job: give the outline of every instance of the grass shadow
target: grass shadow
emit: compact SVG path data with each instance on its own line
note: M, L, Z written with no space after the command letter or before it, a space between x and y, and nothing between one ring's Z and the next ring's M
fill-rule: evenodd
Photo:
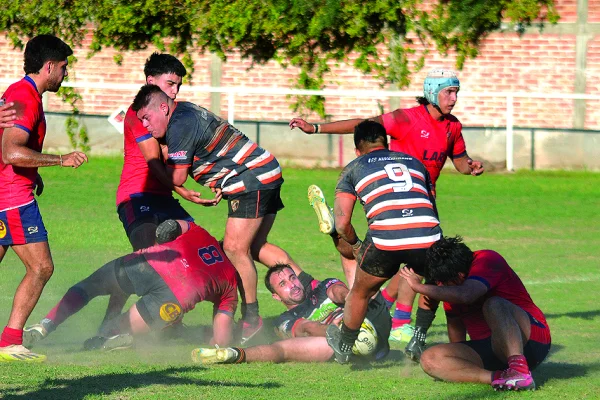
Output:
M180 375L201 370L201 368L189 367L170 367L166 368L137 373L112 373L100 375L78 377L73 379L57 378L48 378L36 389L32 390L28 387L17 387L3 390L3 399L9 400L34 399L65 399L76 400L83 399L89 396L105 396L115 392L131 389L137 389L157 384L167 386L187 385L204 386L233 387L268 389L278 388L283 385L276 382L260 383L262 384L226 382L219 380L196 379Z
M546 320L564 317L576 318L586 320L592 320L595 318L600 316L600 310L593 310L589 311L581 311L573 312L557 313L545 314Z
M537 385L539 387L549 380L554 379L569 379L586 376L591 372L595 372L600 371L600 363L584 364L577 364L557 362L543 362L533 373L534 378Z

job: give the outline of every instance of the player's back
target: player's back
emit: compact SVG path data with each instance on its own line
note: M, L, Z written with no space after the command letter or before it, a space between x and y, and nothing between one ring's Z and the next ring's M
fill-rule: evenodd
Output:
M46 131L46 124L41 97L38 92L35 83L30 77L27 76L21 80L10 85L2 96L6 103L15 102L16 118L13 122L16 128L26 131L29 135L26 147L41 153ZM37 176L37 168L23 168L5 164L0 156L0 210L22 206L27 203L33 201L33 189L35 180ZM5 130L0 128L0 155L2 151L2 138Z
M204 108L188 102L178 102L169 123L167 137L169 148L169 163L191 166L191 175L200 184L211 187L222 187L224 196L246 191L253 191L278 187L283 183L280 166L275 158L270 153L259 146L226 121ZM193 159L189 152L190 147L194 151ZM187 138L182 135L192 136Z
M434 197L431 192L431 184L426 169L419 160L408 154L382 149L366 154L354 160L344 169L336 190L336 195L347 193L358 197L363 205L368 222L370 234L376 247L382 250L403 250L415 248L427 248L440 237L441 233Z

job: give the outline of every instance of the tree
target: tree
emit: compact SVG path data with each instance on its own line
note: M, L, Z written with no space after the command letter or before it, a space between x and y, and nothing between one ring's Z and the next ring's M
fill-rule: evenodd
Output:
M554 23L559 19L552 0L238 0L13 0L0 5L0 30L6 31L15 45L21 45L24 37L42 33L52 33L78 46L88 30L93 30L92 54L107 46L122 50L141 50L152 44L182 56L187 67L192 66L190 53L210 51L225 59L228 51L237 50L257 64L275 60L284 66L291 65L301 69L296 85L300 88L319 89L325 86L324 78L332 62L348 62L363 73L374 73L383 85L390 83L405 87L409 84L411 73L422 68L426 51L415 55L414 40L421 41L426 49L434 48L444 54L452 50L457 53L457 67L461 68L467 59L476 57L479 44L490 33L500 28L503 19L522 27L538 21ZM313 99L303 104L323 115L322 103Z

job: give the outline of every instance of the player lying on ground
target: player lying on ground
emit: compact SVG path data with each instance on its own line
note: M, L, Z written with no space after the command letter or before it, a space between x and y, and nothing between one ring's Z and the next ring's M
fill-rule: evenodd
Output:
M550 349L551 339L550 332L543 313L533 302L522 282L501 255L491 250L472 251L458 238L444 238L431 246L427 253L427 278L439 284L435 285L421 284L419 278L409 269L403 267L401 274L416 292L444 302L448 325L449 344L436 345L424 351L420 360L423 370L433 377L448 381L485 383L490 384L496 389L535 389L535 384L530 372L545 359ZM466 333L471 338L467 342Z
M191 222L168 220L157 227L158 239L161 231L172 231L173 225L180 226L177 230L181 235L174 240L137 251L109 262L82 281L71 287L59 302L40 323L26 329L25 340L31 343L46 337L69 317L79 311L93 298L112 294L129 295L135 294L141 297L127 312L104 322L99 329L98 336L87 341L85 347L89 349L122 347L132 343L130 334L137 335L164 328L180 320L185 313L193 309L197 303L206 300L214 303L213 336L210 343L225 346L232 342L233 320L237 304L237 272L220 248L217 241L207 231Z
M332 359L334 352L328 344L325 336L328 325L339 323L342 315L346 297L349 291L346 285L338 279L330 278L319 282L303 271L297 276L289 265L281 264L269 269L264 281L273 298L284 304L287 309L276 321L276 333L285 340L268 345L255 346L246 349L236 348L199 348L192 351L192 358L194 362L205 364L220 363L262 362L283 362L287 361L310 362L324 362ZM391 318L382 297L379 295L370 301L367 312L368 327L376 331L376 339L366 333L359 338L365 341L356 344L354 351L378 360L384 358L389 352L388 338L391 327Z

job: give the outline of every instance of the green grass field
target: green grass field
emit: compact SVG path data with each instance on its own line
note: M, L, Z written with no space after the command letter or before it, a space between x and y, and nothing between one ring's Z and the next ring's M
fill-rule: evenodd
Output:
M495 393L489 386L435 382L401 354L403 346L391 344L393 350L387 361L379 364L354 365L320 364L251 364L205 368L191 365L189 351L204 340L176 339L159 342L155 337L138 344L135 349L109 353L81 351L83 341L93 335L102 317L106 299L97 299L65 323L35 350L48 356L48 363L41 365L0 364L0 398L11 399L141 399L146 398L179 399L287 398L476 399L515 397L547 399L566 398L600 398L600 314L596 293L600 292L600 174L577 172L520 172L513 174L488 174L475 178L446 173L441 177L438 188L438 204L444 232L448 235L461 234L472 249L490 248L500 252L523 279L534 300L546 314L552 331L553 347L549 358L533 373L540 390L526 393ZM79 170L52 168L40 169L47 188L39 200L47 229L56 269L29 321L37 323L71 286L107 261L129 252L129 245L115 211L114 199L122 161L112 158L93 158ZM343 275L335 251L328 238L318 232L316 218L306 199L306 187L317 182L331 198L339 170L298 170L287 168L284 172L285 180L282 195L286 207L279 215L270 239L288 251L303 268L318 278ZM15 288L24 274L24 267L10 251L0 266L0 325L6 324ZM222 236L227 209L224 202L216 208L203 208L186 203L185 208L218 239ZM262 316L271 318L283 311L283 306L272 300L261 283L259 293ZM205 325L210 321L211 306L207 304L198 307L185 317L185 323L192 326ZM443 312L439 312L430 337L431 342L446 341ZM366 226L362 209L354 211L356 225L363 234ZM265 268L259 265L259 276L264 276Z

